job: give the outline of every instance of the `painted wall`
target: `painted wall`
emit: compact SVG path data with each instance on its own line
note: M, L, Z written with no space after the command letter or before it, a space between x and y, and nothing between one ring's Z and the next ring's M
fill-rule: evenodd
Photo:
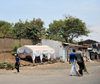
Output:
M63 49L62 42L58 41L51 40L47 39L42 39L41 41L42 45L47 45L54 49L55 50L55 54L56 58L62 58L63 54Z

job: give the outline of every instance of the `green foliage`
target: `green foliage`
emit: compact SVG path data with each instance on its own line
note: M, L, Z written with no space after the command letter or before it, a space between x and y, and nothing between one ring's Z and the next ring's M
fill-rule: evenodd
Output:
M12 28L11 24L5 21L0 21L0 37L11 37L12 35Z
M41 29L43 29L43 25L44 23L40 18L36 19L34 17L32 21L30 21L30 24L34 25L40 28Z
M48 39L59 40L60 41L64 41L63 37L62 36L62 28L64 28L65 24L64 26L64 21L60 20L61 21L55 21L57 20L53 21L54 22L49 25L49 29L48 29L46 34Z
M44 33L45 29L43 26L44 22L40 19L36 19L34 18L33 20L29 21L22 22L21 19L19 22L15 23L13 33L15 34L16 38L26 38L35 40L39 40L40 37L41 39Z
M38 40L40 36L40 32L38 27L33 25L28 25L26 28L25 33L26 31L25 36L25 37L31 39Z
M15 67L15 65L11 63L9 63L3 62L5 63L0 63L0 69L5 69L3 68L8 69L12 69L12 71Z
M18 20L20 21L16 23L11 25L11 24L5 21L0 21L0 37L6 37L21 38L27 38L35 40L39 40L39 39L44 37L45 33L45 28L43 26L44 23L40 18L36 19L34 17L34 19L30 21L27 21L23 22L22 20Z
M20 19L19 22L15 23L13 31L15 37L18 38L24 38L24 33L25 35L24 29L25 31L25 26L24 21L23 23Z
M20 21L14 24L13 25L5 21L0 21L0 37L7 37L20 38L18 39L22 38L26 38L31 39L35 41L39 41L37 40L44 38L56 40L67 42L73 43L73 40L76 40L74 39L84 35L85 36L87 36L89 32L87 28L86 29L86 24L81 20L77 18L70 16L65 16L65 19L63 20L53 21L53 23L50 23L49 27L46 31L46 28L43 27L44 23L40 18L36 19L34 18L33 20L29 21L26 20L24 23L22 20L18 20ZM17 52L12 52L15 53Z
M17 49L21 46L21 43L15 43L12 48L12 55L16 54L17 53Z
M69 42L71 42L72 43L74 38L78 38L78 37L83 35L86 36L87 36L89 32L86 27L85 23L80 20L80 19L72 17L67 17L65 20L65 26L67 27L64 27L68 30L64 32L68 35Z
M47 38L52 39L59 40L67 42L73 43L73 39L78 38L78 37L83 35L87 36L89 32L86 27L85 23L80 20L81 19L76 18L69 16L71 17L66 17L66 19L65 20L53 21L54 22L49 25L49 29L48 29L46 34L47 36Z
M15 64L12 64L8 63L7 65L7 69L12 69L12 71L15 67Z
M4 63L0 63L0 69L4 69L5 68Z

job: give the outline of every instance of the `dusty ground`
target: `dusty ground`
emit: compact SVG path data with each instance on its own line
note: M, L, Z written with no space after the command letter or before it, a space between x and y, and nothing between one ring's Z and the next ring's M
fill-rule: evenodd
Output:
M0 84L33 84L31 83L36 84L74 84L72 83L77 84L100 84L100 61L93 61L89 62L86 62L87 69L89 73L90 74L88 74L84 72L84 75L81 77L73 76L69 76L70 68L71 68L71 64L67 63L69 62L63 63L60 62L52 64L48 64L33 66L28 66L20 67L20 73L16 73L16 72L15 68L14 70L10 70L0 69ZM15 57L8 53L2 53L4 54L0 54L0 62L4 62L4 61L6 62L15 63ZM31 62L28 62L21 60L21 63L29 64Z
M20 73L16 73L16 70L0 70L0 84L33 84L31 83L36 84L74 84L72 83L77 84L100 84L100 62L94 61L92 62L87 62L87 67L89 74L84 73L83 77L71 76L69 76L69 72L71 67L71 65L67 63L60 63L50 64L40 65L32 67L33 66L29 67L20 67Z
M15 63L15 56L14 56L10 53L0 53L0 62L6 62L11 63ZM20 63L23 64L31 64L31 61L20 60ZM26 58L23 56L21 56L21 58Z
M53 74L66 73L67 74L68 73L70 68L71 68L71 63L70 65L67 61L66 63L56 62L58 63L50 64L46 64L34 66L26 66L20 67L20 73L22 74L29 75L34 74L38 75L42 74L46 75L44 74ZM100 62L96 61L92 61L90 62L86 62L86 65L88 71L88 67L100 65ZM8 70L2 69L1 68L0 73L5 74L11 74L16 73L16 69L12 70ZM78 69L78 65L76 63L76 65ZM63 73L62 71L63 69Z

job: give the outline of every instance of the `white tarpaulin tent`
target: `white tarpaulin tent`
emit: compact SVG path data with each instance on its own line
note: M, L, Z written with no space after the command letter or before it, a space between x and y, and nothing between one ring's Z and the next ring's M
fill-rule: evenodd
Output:
M51 47L44 45L40 46L36 45L25 45L22 47L18 48L17 53L20 54L24 54L26 57L28 53L29 54L33 57L32 58L34 62L36 56L40 56L41 62L44 54L45 55L49 58L48 59L52 57L53 58L55 58L55 53L54 49L51 48Z

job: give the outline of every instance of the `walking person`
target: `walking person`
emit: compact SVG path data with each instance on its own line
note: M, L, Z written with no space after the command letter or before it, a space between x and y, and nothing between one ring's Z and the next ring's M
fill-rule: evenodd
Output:
M75 49L72 50L74 51L70 53L70 55L69 59L72 64L72 66L70 72L70 76L74 75L73 74L73 71L75 71L77 76L78 74L79 76L75 63L76 56Z
M79 70L78 71L81 76L83 75L83 69L86 73L87 71L84 61L82 54L82 52L80 48L79 47L79 51L77 51L77 56L76 57L77 63L79 67Z
M18 73L19 71L20 62L19 59L20 61L20 56L18 54L14 55L16 56L15 59L16 60L15 67L17 70Z

